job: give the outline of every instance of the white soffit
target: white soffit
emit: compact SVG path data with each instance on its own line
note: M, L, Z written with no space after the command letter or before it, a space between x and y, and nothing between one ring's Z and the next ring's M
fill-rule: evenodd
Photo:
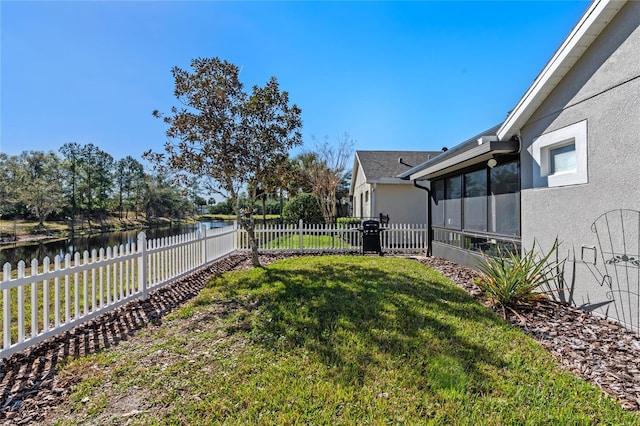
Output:
M503 140L515 135L580 58L616 14L625 4L627 0L595 0L590 6L568 36L543 69L530 87L507 118L497 133L499 139Z
M410 175L410 180L430 179L452 172L460 170L466 167L486 161L495 155L502 154L512 154L518 150L519 146L519 142L513 141L494 141L487 143L479 143L471 148L436 162Z

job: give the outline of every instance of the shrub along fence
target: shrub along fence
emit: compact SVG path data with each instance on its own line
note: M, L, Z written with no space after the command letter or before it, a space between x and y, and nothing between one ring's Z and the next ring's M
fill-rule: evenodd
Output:
M2 348L0 358L5 358L117 308L136 298L146 299L149 292L176 281L234 252L249 250L247 234L236 225L208 230L203 226L199 232L147 241L145 233L140 233L137 242L83 253L68 254L63 258L56 256L52 261L46 257L41 264L34 258L28 268L26 262L20 260L15 271L9 263L4 264L0 287L3 311L1 333ZM325 225L305 224L301 222L296 225L257 225L256 234L261 251L300 251L359 252L362 238L359 228L350 225ZM426 226L394 224L384 228L380 236L383 251L406 252L426 252L428 242Z

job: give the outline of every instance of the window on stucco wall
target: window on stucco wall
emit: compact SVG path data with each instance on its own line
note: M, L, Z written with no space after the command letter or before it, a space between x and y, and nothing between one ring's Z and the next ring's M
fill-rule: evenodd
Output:
M584 184L588 183L587 162L587 120L576 123L544 134L535 139L529 149L534 161L533 174L533 183L536 188Z

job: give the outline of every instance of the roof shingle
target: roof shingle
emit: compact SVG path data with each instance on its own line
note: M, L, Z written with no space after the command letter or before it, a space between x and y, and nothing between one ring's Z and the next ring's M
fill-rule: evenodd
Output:
M393 178L397 175L410 169L411 167L416 166L441 153L441 151L356 151L356 156L364 173L368 182L376 181L382 178ZM404 164L400 163L398 158L401 158Z

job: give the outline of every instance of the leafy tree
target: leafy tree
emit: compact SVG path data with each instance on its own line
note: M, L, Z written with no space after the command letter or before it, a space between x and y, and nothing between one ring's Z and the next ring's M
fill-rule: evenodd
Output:
M135 217L137 220L139 212L143 209L144 202L148 189L148 175L143 171L139 174L136 173L132 186L132 193L130 199L132 208L134 209Z
M75 143L67 143L60 150L66 158L66 168L71 180L69 196L72 202L72 215L75 216L76 206L83 206L87 216L90 221L96 208L104 213L107 208L107 203L113 187L113 157L92 144L81 146Z
M312 193L302 193L295 196L285 204L282 212L283 220L288 223L296 223L301 219L307 223L321 223L323 220L323 215L316 195Z
M210 203L209 213L214 214L221 214L228 215L233 214L234 208L234 202L228 198L223 201L218 203Z
M156 220L161 217L169 217L179 219L185 216L190 204L185 197L183 197L180 191L169 183L161 174L147 177L147 190L145 194L144 206L147 220L151 221Z
M80 179L81 155L82 148L79 144L72 142L63 144L59 151L64 155L63 168L63 175L64 177L63 192L68 201L67 202L71 208L71 226L73 231L75 224L75 218L77 213L78 201L78 183Z
M263 220L266 224L267 204L268 200L273 197L278 197L280 206L278 210L282 210L284 191L286 191L292 178L294 171L292 164L287 155L273 157L266 167L266 172L262 180L259 184L257 195L261 202L261 213L263 216Z
M237 202L241 189L248 188L249 205L253 207L260 184L266 180L271 160L286 155L291 148L301 144L301 111L295 104L290 106L288 93L281 90L274 76L262 87L255 85L249 95L245 92L239 78L239 70L237 66L218 58L193 60L191 64L192 72L175 67L171 70L175 84L174 94L183 106L179 108L174 106L169 116L154 110L154 116L161 117L169 127L166 134L169 139L165 145L166 154L146 153L147 158L158 164L164 164L171 170L212 178L232 200L242 228L247 232L251 248L253 266L260 266L253 213L251 208L241 210Z
M310 173L312 165L317 161L317 154L312 152L303 152L290 161L291 172L290 173L290 177L287 189L290 196L293 196L300 193L309 193L313 192L313 186Z
M9 156L0 152L0 218L11 215L16 216L16 212L19 202L20 175L22 170L18 162L18 156Z
M207 200L203 197L199 195L196 194L194 197L194 203L198 210L198 213L202 213L203 211L203 207L207 205Z
M338 186L336 190L336 201L338 205L338 216L350 214L349 209L349 201L350 197L349 193L350 189L352 174L352 170L347 170L343 175Z
M46 153L39 151L32 151L30 152L23 152L20 156L20 161L24 168L23 178L19 193L19 198L27 207L32 214L37 217L40 227L44 227L44 222L49 215L61 208L63 198L62 193L61 179L59 175L60 165L60 159L52 152Z
M283 205L283 199L281 198L276 199L274 198L268 198L266 201L266 214L277 215L282 213Z
M114 180L114 161L111 155L99 149L96 155L96 171L95 175L96 199L96 206L100 211L103 218L108 210L108 205L113 188Z
M129 209L135 208L136 203L135 200L136 189L144 179L144 170L142 164L131 156L128 156L115 162L115 182L117 191L119 218L123 219L123 210L126 209L126 213L125 217L128 218Z

